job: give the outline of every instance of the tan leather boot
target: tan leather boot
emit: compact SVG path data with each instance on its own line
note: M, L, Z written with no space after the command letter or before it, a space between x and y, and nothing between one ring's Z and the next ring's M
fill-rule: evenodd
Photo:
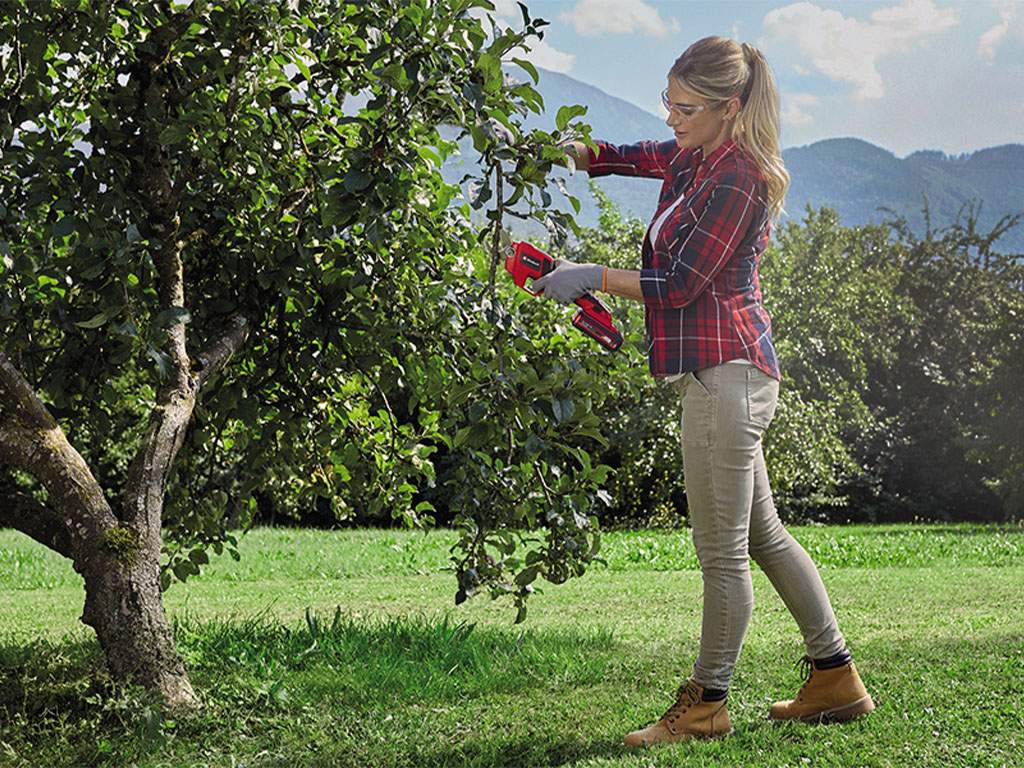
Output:
M783 720L796 719L807 722L845 721L871 712L875 705L861 680L853 662L831 669L818 669L811 657L806 655L797 663L802 666L806 679L795 699L772 704L769 715L770 719Z
M698 738L715 738L727 735L733 732L726 706L726 700L711 702L702 702L703 688L691 680L687 681L677 689L675 703L651 726L627 734L624 739L625 745L630 747L649 746L659 743L668 743Z

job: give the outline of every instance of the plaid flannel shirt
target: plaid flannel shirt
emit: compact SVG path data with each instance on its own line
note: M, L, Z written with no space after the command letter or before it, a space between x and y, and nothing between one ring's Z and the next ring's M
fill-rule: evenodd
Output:
M597 140L598 156L590 149L590 178L613 174L663 179L658 206L643 240L640 282L644 298L650 372L658 379L700 370L731 360L746 359L776 380L781 376L772 340L770 319L762 303L758 267L770 235L771 224L766 203L766 185L753 160L732 140L727 140L705 159L701 149L679 149L674 139L662 142L648 141L618 146Z

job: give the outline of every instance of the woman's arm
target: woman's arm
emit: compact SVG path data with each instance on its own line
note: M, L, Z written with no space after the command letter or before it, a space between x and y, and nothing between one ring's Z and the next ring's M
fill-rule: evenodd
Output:
M605 278L605 292L610 294L643 302L644 298L640 282L640 271L608 268Z
M595 156L592 150L583 143L578 141L567 142L562 145L566 150L566 155L574 157L578 169L587 171L589 176L594 177L609 175L639 176L643 177L662 178L668 171L669 167L681 153L689 151L680 149L674 140L659 142L647 140L625 145L616 145L600 140L595 140L598 152Z

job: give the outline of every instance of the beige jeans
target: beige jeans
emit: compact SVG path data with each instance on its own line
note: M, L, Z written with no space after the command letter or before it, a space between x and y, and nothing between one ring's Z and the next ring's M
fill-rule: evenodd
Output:
M705 688L727 689L752 615L753 599L749 557L753 557L770 580L799 626L809 655L818 660L841 652L845 647L823 581L808 553L783 527L774 506L762 449L762 435L774 417L780 383L752 365L729 363L688 374L673 383L682 397L682 451L685 488L694 544L703 575L703 620L699 656L693 667L693 680Z

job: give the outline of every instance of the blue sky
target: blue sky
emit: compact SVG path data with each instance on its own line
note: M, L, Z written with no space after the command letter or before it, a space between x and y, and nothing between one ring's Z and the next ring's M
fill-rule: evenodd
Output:
M550 21L543 40L526 56L536 65L564 73L664 117L659 95L671 64L693 40L712 34L730 36L761 48L773 68L782 95L782 147L802 146L824 138L856 136L903 156L920 149L937 149L952 155L1001 144L1024 142L1024 0L973 0L962 2L911 0L840 2L788 2L733 0L525 0L532 16ZM494 0L498 18L519 29L523 21L515 0Z

